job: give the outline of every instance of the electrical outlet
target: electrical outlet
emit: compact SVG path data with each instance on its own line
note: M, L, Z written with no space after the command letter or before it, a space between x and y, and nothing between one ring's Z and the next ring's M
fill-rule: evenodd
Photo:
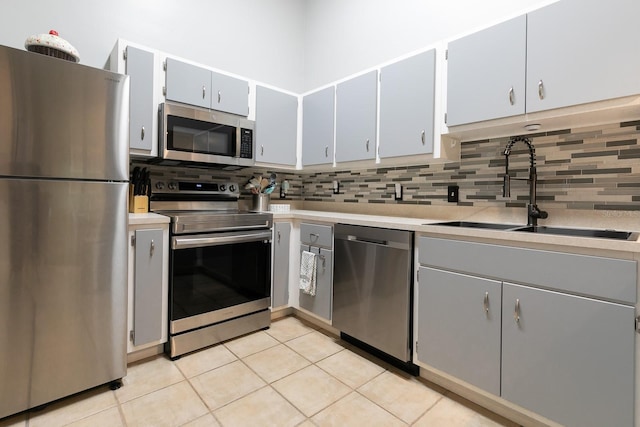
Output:
M339 194L340 185L339 181L335 180L332 182L333 194Z
M403 194L403 189L401 184L399 183L395 183L395 200L402 200Z
M447 187L448 189L448 196L447 198L448 202L452 202L457 203L459 200L459 186L455 185L451 185Z

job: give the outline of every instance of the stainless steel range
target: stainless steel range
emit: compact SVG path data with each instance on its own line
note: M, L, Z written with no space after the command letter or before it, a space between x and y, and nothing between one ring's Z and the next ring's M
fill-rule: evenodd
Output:
M272 213L242 211L238 209L239 191L238 183L190 181L152 181L153 192L150 205L152 211L169 216L171 220L170 236L169 297L169 341L165 350L172 358L257 330L269 327L270 319Z

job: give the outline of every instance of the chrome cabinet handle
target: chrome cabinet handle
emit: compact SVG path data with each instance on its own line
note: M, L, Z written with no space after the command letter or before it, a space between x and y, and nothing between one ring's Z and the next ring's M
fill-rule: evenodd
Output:
M264 145L261 145L261 155L264 155Z
M204 86L202 86L202 98L204 99L206 95L206 87Z
M484 300L483 304L485 313L488 317L489 311L489 292L485 292Z
M421 133L421 139L422 145L425 145L426 140L425 137L425 130L422 130Z
M218 91L218 97L217 102L220 103L221 101L221 91Z
M144 125L141 129L141 140L144 140L145 136L145 129Z
M514 96L514 90L512 86L509 90L508 94L510 105L514 105L515 101Z
M545 96L544 95L544 90L543 81L541 80L539 80L538 87L538 91L539 99L542 100L543 100Z
M326 146L325 149L325 157L328 157L328 146Z
M366 151L369 152L369 145L370 141L368 138L366 141Z
M516 299L514 311L514 319L517 324L519 324L520 320L520 300L518 299Z
M150 256L153 256L155 251L155 245L154 240L151 240L150 249Z
M281 233L279 230L277 233L277 242L279 245L281 238Z

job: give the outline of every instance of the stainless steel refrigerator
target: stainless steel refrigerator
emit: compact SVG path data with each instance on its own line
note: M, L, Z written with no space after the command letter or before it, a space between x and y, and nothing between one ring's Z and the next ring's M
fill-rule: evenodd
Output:
M0 46L0 418L32 408L95 386L117 381L126 374L127 238L128 138L127 134L129 83L128 77L46 56Z

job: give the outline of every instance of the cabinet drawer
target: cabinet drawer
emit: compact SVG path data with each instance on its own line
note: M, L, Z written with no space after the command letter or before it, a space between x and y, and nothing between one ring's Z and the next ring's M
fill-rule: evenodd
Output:
M420 264L438 268L519 283L528 284L574 293L630 303L636 303L636 284L637 266L635 261L540 250L528 249L436 238L420 237L418 243Z
M333 246L333 235L331 226L312 224L302 223L300 227L300 238L301 244L327 248L331 249Z

